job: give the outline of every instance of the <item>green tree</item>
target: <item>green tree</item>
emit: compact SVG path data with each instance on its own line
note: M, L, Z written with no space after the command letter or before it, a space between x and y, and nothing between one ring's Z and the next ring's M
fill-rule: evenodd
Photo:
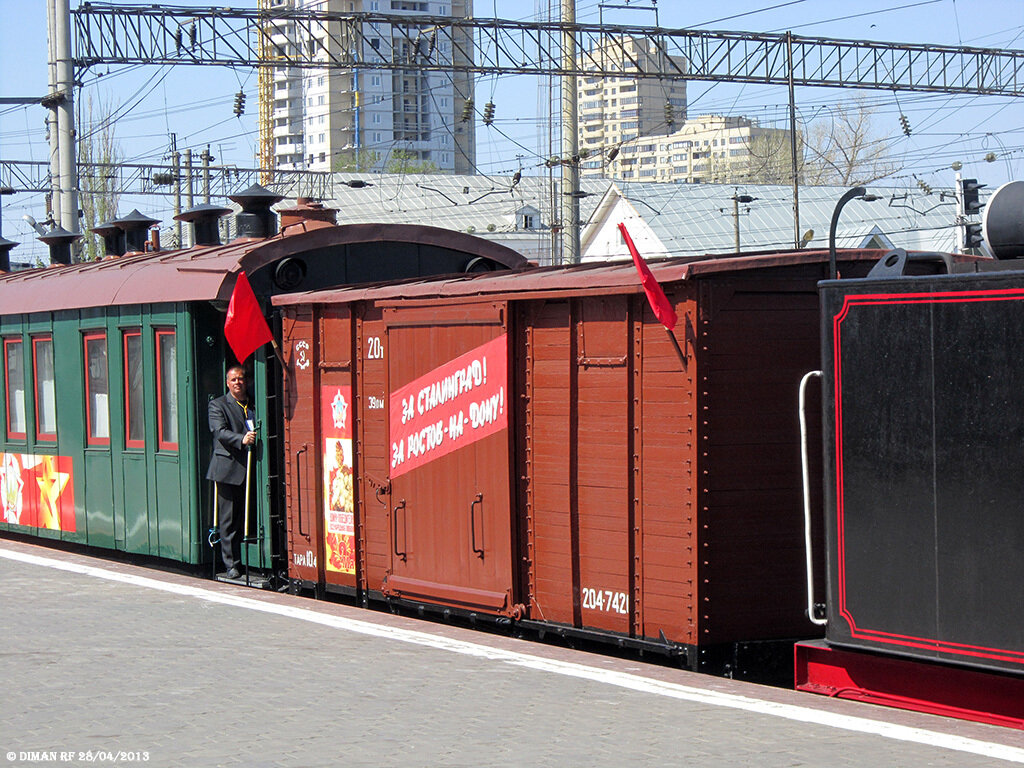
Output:
M379 153L368 149L354 148L340 151L333 160L332 169L337 172L347 172L352 173L373 171L380 158Z
M124 153L115 136L115 121L109 117L112 111L109 104L101 99L94 100L90 94L87 103L85 121L79 120L79 136L77 148L79 167L79 185L81 190L82 222L85 236L81 242L82 260L93 261L102 258L104 254L102 239L88 231L103 222L116 218L120 193L118 188L119 170L116 166L124 160Z
M385 172L390 173L421 174L434 173L438 172L438 166L431 161L425 161L419 160L415 152L407 150L394 150L390 155L385 165Z

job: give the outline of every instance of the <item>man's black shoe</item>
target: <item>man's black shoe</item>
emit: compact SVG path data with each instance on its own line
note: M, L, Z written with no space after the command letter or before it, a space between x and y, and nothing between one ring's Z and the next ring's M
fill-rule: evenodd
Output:
M241 573L237 567L233 567L225 573L225 577L229 579L238 579L241 577Z

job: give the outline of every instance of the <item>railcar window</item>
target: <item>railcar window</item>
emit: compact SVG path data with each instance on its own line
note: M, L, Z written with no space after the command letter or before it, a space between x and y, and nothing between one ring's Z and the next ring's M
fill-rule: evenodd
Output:
M159 450L178 450L177 434L177 410L178 406L176 381L176 338L173 330L158 330L156 334L157 348L158 420Z
M88 445L109 445L109 390L107 356L107 340L104 334L89 334L84 336L84 345L86 368L86 397L87 441Z
M36 434L38 440L55 441L57 428L53 349L52 337L47 336L32 338L34 390L35 396Z
M5 373L5 392L7 423L7 438L12 439L25 439L27 430L25 407L25 392L23 347L20 339L7 339L3 341Z
M125 408L125 444L127 448L144 448L145 425L144 406L142 340L140 331L124 332Z

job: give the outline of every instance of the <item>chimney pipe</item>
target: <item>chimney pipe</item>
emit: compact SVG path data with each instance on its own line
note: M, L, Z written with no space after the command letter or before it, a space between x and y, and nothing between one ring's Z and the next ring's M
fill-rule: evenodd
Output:
M229 196L230 200L239 204L243 210L236 215L237 237L264 238L274 235L277 231L277 217L269 208L285 198L276 194L257 184L255 184L237 194Z
M321 202L305 197L298 197L294 208L280 210L281 224L282 230L292 225L306 221L315 221L336 224L338 210L327 207Z
M220 218L227 214L231 213L231 209L207 203L201 203L173 217L177 221L191 222L193 235L193 245L221 245L218 223Z
M49 247L51 265L71 265L71 244L80 239L82 235L78 233L72 233L60 227L54 227L50 232L37 238Z

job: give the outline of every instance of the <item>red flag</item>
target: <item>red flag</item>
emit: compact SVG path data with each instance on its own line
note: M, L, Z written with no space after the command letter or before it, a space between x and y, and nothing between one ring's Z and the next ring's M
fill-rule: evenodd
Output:
M244 271L239 271L229 304L224 329L224 335L238 361L242 363L259 347L273 339L272 335Z
M628 232L624 223L619 223L618 227L631 254L636 268L640 275L642 285L655 316L669 331L673 330L677 322L677 314L657 281L638 252Z

